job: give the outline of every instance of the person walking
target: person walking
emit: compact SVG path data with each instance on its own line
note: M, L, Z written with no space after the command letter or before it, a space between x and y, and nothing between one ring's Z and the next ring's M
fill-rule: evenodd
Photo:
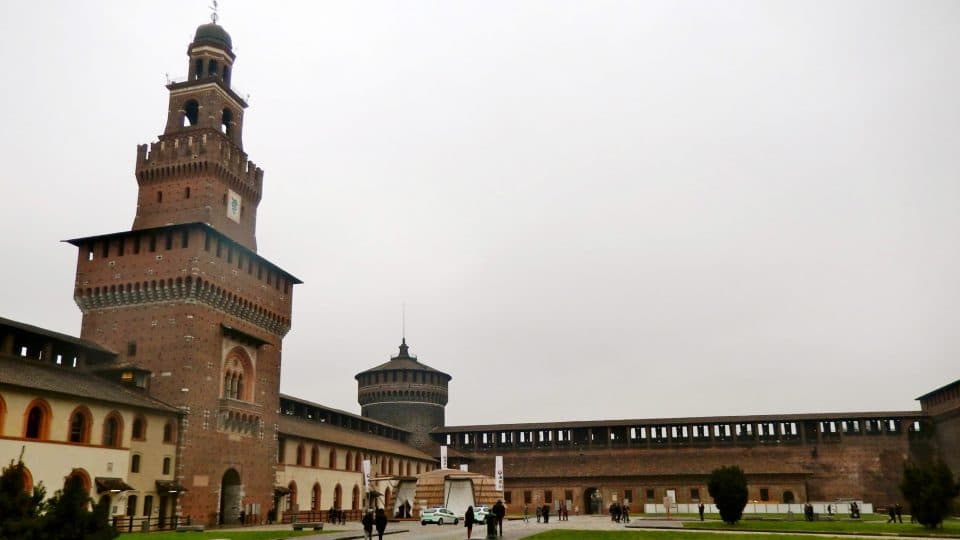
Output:
M372 540L372 534L374 523L374 518L372 510L368 509L364 514L362 518L361 522L363 526L364 533L364 537L368 540Z
M703 503L701 501L698 506L699 518L700 516L700 521L704 521L704 517L705 507Z
M895 512L897 519L898 523L903 523L902 518L902 505L898 502L895 506Z
M464 516L464 524L467 530L467 539L470 540L472 533L472 529L475 522L475 516L474 511L472 506L468 506Z
M524 504L523 509L523 519L524 523L528 523L528 519L529 509L527 504Z
M542 509L543 519L543 523L548 523L549 519L550 509L548 504L544 504Z
M496 518L499 535L503 537L503 520L505 516L506 512L505 507L501 500L498 499L492 508L492 512Z
M378 536L379 540L383 540L383 535L387 525L387 518L384 510L381 508L376 510L376 515L374 521Z
M890 504L888 508L888 519L887 523L896 523L896 517L895 508L893 504Z
M542 508L538 505L536 508L536 515L537 523L541 523L542 513Z

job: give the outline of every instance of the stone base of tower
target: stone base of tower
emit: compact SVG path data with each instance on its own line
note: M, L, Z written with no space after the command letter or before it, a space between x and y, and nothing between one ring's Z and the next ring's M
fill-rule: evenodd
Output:
M443 406L434 404L410 403L397 402L399 403L380 403L363 406L361 412L362 416L367 417L390 424L410 432L408 444L422 451L429 453L436 449L437 445L429 436L431 429L445 426L445 410Z

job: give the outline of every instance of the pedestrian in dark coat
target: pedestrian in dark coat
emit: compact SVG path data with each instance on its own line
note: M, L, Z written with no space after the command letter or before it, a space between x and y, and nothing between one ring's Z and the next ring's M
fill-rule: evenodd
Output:
M536 518L538 523L542 522L541 521L542 515L542 509L540 506L536 506Z
M895 511L897 518L898 523L903 523L902 518L902 505L898 503L895 506Z
M698 508L699 516L701 521L704 521L704 517L705 507L703 503L701 503L703 502L699 503Z
M379 540L382 540L385 529L387 525L387 518L385 513L383 509L377 509L376 514L374 521L375 526L377 531Z
M502 527L504 518L506 513L505 507L501 500L497 500L492 509L492 513L493 513L496 519L499 533L500 536L503 536L503 531Z
M548 523L549 519L550 509L549 505L545 504L546 505L543 505L542 511L544 523Z
M372 539L372 533L374 524L374 520L373 511L367 510L362 518L361 522L363 526L364 533L364 537L369 540Z
M464 524L467 530L467 539L470 540L472 533L472 529L475 522L475 516L474 511L472 506L468 506L464 516Z

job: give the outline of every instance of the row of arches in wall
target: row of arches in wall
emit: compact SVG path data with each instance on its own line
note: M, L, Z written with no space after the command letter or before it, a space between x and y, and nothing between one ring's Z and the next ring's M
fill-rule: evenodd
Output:
M382 456L379 459L379 473L385 475L405 475L409 476L427 471L426 466L422 463ZM315 444L310 446L308 457L307 452L307 444L299 443L296 448L296 452L294 464L301 466L321 467L319 446ZM367 460L375 461L370 455L348 450L343 463L342 470L358 472L362 472L362 461ZM336 449L330 449L328 454L327 467L331 469L341 469ZM281 454L281 463L283 463L283 455ZM377 472L375 467L372 472Z
M445 400L445 396L440 393L425 391L400 390L396 391L384 391L364 392L361 397L368 403L384 401L409 401L444 404Z
M23 412L22 428L19 435L24 439L39 440L58 440L78 444L98 444L105 447L118 448L123 444L124 423L123 416L116 410L110 411L104 416L99 439L93 439L93 416L89 408L83 405L76 406L68 416L65 428L65 435L62 439L55 435L51 438L51 431L55 423L53 409L45 399L35 398L27 404ZM131 428L131 439L137 441L147 441L147 420L143 415L139 414L134 417ZM165 423L163 430L163 443L175 443L175 424L170 420ZM0 435L4 435L2 430L6 420L7 408L2 395L0 395Z
M92 482L90 474L83 468L74 468L64 479L64 486L71 478L79 478L83 489L89 494L92 488ZM23 475L23 484L22 488L24 492L31 493L34 486L34 480L32 472L25 464L21 464Z
M299 492L298 487L295 481L291 481L287 486L290 492L288 497L286 510L291 511L305 510L299 500ZM310 491L310 495L309 510L317 512L323 510L322 505L322 496L323 490L319 482L315 482ZM345 509L343 505L343 486L338 482L333 489L332 508L340 510ZM359 485L355 484L352 489L349 509L354 510L359 510L363 502L361 499L361 491Z

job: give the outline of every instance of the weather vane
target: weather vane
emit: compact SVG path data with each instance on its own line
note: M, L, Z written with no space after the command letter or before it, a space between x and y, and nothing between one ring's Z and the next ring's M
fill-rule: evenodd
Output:
M211 10L211 20L215 25L219 17L217 12L218 8L218 4L217 0L212 0L212 4L209 9Z

